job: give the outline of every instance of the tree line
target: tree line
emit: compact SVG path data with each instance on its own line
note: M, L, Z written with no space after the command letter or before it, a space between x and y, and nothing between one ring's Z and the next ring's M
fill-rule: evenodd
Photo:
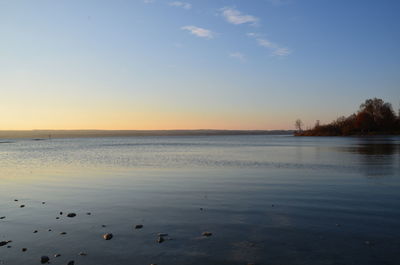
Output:
M339 136L364 135L400 134L400 110L397 115L393 110L392 105L389 103L377 98L368 99L360 105L359 110L355 113L347 117L343 116L328 124L321 125L318 120L312 129L303 130L303 123L299 118L295 123L296 130L295 135L300 136Z

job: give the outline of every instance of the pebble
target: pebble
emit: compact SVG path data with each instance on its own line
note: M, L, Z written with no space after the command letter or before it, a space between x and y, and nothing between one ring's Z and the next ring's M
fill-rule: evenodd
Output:
M79 255L82 256L87 256L87 253L83 252L80 252Z
M69 265L74 265L76 263L74 261L70 261L66 264Z
M11 248L13 246L8 245L7 248Z
M49 257L47 256L42 256L41 258L41 262L42 264L47 263L50 261Z
M64 232L61 232L60 235L66 235L68 233Z
M24 208L26 206L24 205L20 205L20 208Z
M164 242L164 237L160 236L159 236L157 240L157 243L161 243Z
M18 199L14 199L15 202L18 202Z
M135 226L135 229L139 229L143 228L143 225L139 224Z
M51 230L53 229L48 229L49 232L53 231Z
M0 247L3 246L7 245L9 242L7 241L0 241Z
M27 250L27 248L22 248L21 250L22 252L26 252Z
M63 212L58 213L61 215L63 215Z
M106 240L111 240L113 238L113 234L111 233L107 233L103 235L103 238Z
M60 217L56 217L56 219L60 219Z
M42 204L45 204L47 202L42 202Z
M85 214L90 215L91 215L91 212L88 212Z
M72 218L76 216L76 214L74 213L68 213L67 216L68 217Z
M202 236L208 237L212 235L212 233L210 232L204 232L203 231Z
M6 217L7 216L4 216L0 217L0 219L5 219Z
M103 228L107 226L103 224L102 226Z
M58 253L53 256L55 257L60 257L61 255L62 254L58 254Z
M34 230L33 233L38 233L38 230Z

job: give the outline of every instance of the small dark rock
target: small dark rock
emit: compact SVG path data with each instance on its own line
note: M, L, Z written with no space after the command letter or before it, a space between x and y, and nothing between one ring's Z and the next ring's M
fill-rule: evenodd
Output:
M47 202L42 202L42 204L45 204Z
M135 229L139 229L143 228L143 225L139 224L135 226Z
M66 264L69 265L74 265L76 263L74 261L70 261Z
M13 246L8 245L7 248L11 248Z
M104 225L101 225L103 228L107 226L103 224Z
M61 232L60 235L66 235L68 233L64 232Z
M38 230L34 230L33 233L38 233Z
M27 250L27 248L22 248L21 250L22 252L26 252Z
M53 229L48 229L49 232L53 231L51 230Z
M58 253L53 256L55 257L60 257L61 255L62 254L58 254Z
M76 216L76 214L74 213L68 213L67 216L68 217L72 218Z
M60 215L63 215L63 212L59 212Z
M91 215L91 212L87 212L86 215Z
M203 211L203 208L200 208L200 211Z
M107 233L103 235L103 238L106 240L111 240L113 238L113 234L111 233Z
M18 199L14 199L15 202L18 202Z
M4 216L0 217L0 219L5 219L6 217L7 216Z
M56 219L60 219L60 217L56 217Z
M20 205L20 208L24 208L26 206L24 205Z
M203 231L202 236L209 237L213 234L210 232L204 232Z
M3 246L7 245L9 242L7 241L0 241L0 247Z
M82 256L87 256L87 253L83 252L80 252L79 255Z
M159 236L157 240L157 243L161 243L165 241L165 240L163 236Z
M42 256L41 259L41 263L44 264L49 262L50 260L48 256Z

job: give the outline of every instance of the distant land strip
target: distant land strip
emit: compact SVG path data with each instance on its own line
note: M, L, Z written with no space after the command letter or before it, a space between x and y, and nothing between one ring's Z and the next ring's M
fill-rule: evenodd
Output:
M234 135L293 135L294 131L292 130L4 130L0 131L0 139L5 139L24 138L38 140L45 140L53 138L66 138L101 137L119 137L142 136L201 136Z

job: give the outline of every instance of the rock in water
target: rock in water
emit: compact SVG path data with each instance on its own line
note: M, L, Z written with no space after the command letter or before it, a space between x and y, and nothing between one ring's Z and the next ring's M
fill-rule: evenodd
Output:
M83 252L80 252L79 255L82 256L87 256L87 253Z
M0 241L0 247L3 246L7 245L9 243L6 241Z
M44 264L49 262L50 260L48 256L42 256L41 259L41 263Z
M139 229L143 228L143 225L139 224L135 226L135 229Z
M0 219L5 219L6 217L7 216L4 216L0 217Z
M60 254L55 254L54 257L60 257L62 255Z
M26 206L24 205L20 205L20 208L24 208Z
M74 261L70 261L66 264L69 265L74 265L76 263Z
M209 237L213 234L210 232L204 232L203 231L202 236Z
M27 250L27 248L22 248L22 252L26 252Z
M103 238L106 240L111 240L113 238L113 234L111 233L107 233L103 235Z
M68 212L67 217L71 217L70 218L77 216L76 215L75 213L69 213Z

